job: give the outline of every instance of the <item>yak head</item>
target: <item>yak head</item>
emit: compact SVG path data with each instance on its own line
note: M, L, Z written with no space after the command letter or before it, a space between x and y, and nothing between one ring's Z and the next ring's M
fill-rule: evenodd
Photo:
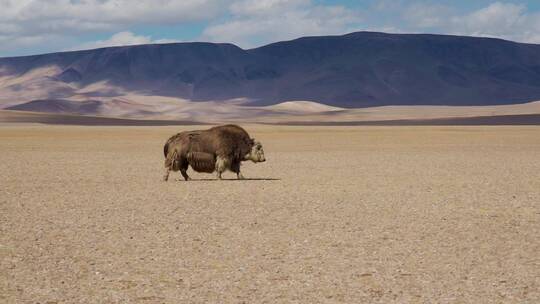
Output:
M264 155L264 151L261 143L252 139L251 140L251 150L246 156L245 154L244 160L250 160L254 162L254 163L261 162L265 162L266 160Z

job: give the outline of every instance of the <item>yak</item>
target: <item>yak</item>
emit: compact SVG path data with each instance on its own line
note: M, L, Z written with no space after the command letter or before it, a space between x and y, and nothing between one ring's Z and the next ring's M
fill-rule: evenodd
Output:
M184 131L174 135L168 139L164 146L165 166L165 174L162 180L167 181L169 176L170 171L180 171L183 177L187 182L190 178L187 173L189 165L195 172L217 173L217 178L221 180L223 171L229 170L237 174L237 179L245 179L240 171L240 166L242 161L264 162L266 161L262 144L249 136L245 130L239 126L230 124L213 127L207 130Z

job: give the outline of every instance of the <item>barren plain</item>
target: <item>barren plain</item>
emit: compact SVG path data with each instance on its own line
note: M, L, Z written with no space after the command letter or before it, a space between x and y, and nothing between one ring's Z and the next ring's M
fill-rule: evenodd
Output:
M193 182L179 181L179 174L162 183L163 163L162 147L167 138L180 130L206 128L199 126L138 127L52 126L33 124L2 124L0 128L0 303L431 303L540 303L540 126L403 127L304 127L248 125L244 127L264 145L267 162L260 164L247 163L242 167L247 180L236 181L232 172L224 175L231 180L216 181L213 175L191 173Z

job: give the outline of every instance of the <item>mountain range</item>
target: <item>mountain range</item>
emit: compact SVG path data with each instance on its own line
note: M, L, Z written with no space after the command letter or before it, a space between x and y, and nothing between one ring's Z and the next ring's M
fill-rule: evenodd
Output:
M510 105L540 100L540 45L517 43L498 39L426 34L392 34L369 32L357 32L340 36L306 37L245 50L231 44L209 43L179 43L126 46L18 57L0 58L0 108L14 110L143 118L148 117L163 117L167 119L184 119L195 112L206 116L208 105L215 114L220 112L234 116L229 109L263 115L284 109L278 107L266 107L292 101L308 101L322 104L321 111L341 109L387 106L459 106Z

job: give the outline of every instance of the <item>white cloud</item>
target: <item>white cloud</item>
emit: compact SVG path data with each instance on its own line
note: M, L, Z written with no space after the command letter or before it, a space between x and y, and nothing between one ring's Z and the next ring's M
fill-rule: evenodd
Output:
M486 31L494 31L520 26L526 17L524 14L527 8L523 5L519 5L510 3L504 3L496 2L486 7L476 11L464 17L457 17L452 21L471 30Z
M521 42L540 43L540 13L528 11L526 6L521 4L498 2L494 2L487 6L478 10L462 15L458 14L451 8L447 6L422 3L413 4L403 9L402 19L406 22L401 27L406 28L412 31L424 31L451 34L501 38Z
M220 14L227 0L139 0L135 1L125 0L0 0L0 35L6 36L0 43L6 41L11 45L0 44L0 52L16 49L30 44L18 42L34 40L38 46L39 40L35 37L40 37L44 40L53 43L69 41L74 42L83 34L94 33L113 32L128 28L134 25L140 26L147 25L168 25L202 21L210 19ZM52 41L46 38L52 36L56 36Z
M156 39L158 40L153 40L152 43L163 44L172 43L176 43L183 42L182 40L172 39Z
M229 8L232 18L222 23L213 24L205 29L202 38L206 40L222 42L231 42L244 47L251 47L275 41L295 38L310 35L340 34L357 28L360 18L359 13L342 6L318 5L309 0L294 0L290 1L282 0L241 0L233 3Z
M209 19L217 14L222 5L222 1L208 0L153 0L140 0L136 1L122 0L50 0L46 1L40 0L0 0L0 19L6 22L33 23L39 22L45 27L61 25L65 22L70 23L74 21L82 25L83 30L95 27L124 25L128 24L177 23Z
M496 37L525 42L539 42L538 37L540 34L540 14L527 12L526 6L507 3L495 2L488 6L464 16L456 16L451 19L451 29L454 33L478 36Z
M134 35L136 34L128 31L124 31L112 35L109 39L103 40L94 41L85 43L70 49L71 50L80 50L100 48L106 47L117 46L138 45L142 44L161 43L168 43L179 42L171 39L162 39L152 40L151 36Z
M413 27L418 28L432 28L444 25L445 21L452 11L449 7L443 5L437 4L414 3L406 8L403 15L406 22Z
M73 44L83 48L140 43L165 43L178 41L136 35L133 28L201 23L209 22L199 39L220 42L232 42L244 47L260 46L267 43L310 35L342 34L358 30L372 30L417 33L421 32L496 37L523 42L540 43L540 12L533 12L523 5L512 2L494 2L476 11L462 12L457 4L445 0L446 6L435 0L378 0L369 5L360 5L354 8L338 5L329 5L317 0L102 0L0 0L0 56L7 53L14 54L73 49ZM117 33L108 39L80 44L84 39L97 33Z
M224 42L232 42L244 47L252 47L276 41L311 35L341 34L357 30L389 31L399 33L431 33L494 37L523 42L540 43L540 13L529 11L525 5L501 2L494 2L478 10L463 13L459 11L457 6L444 5L436 1L426 1L416 2L401 0L382 0L362 9L354 9L336 5L320 5L311 0L236 0L229 7L230 18L221 22L212 24L205 29L201 38L205 40Z
M239 16L246 16L250 17L257 16L262 16L270 14L278 14L284 11L289 10L309 7L311 3L310 0L241 0L232 3L229 8L232 14Z
M24 55L19 52L24 49L31 49L38 45L42 45L57 46L66 44L66 38L59 35L51 34L28 35L22 36L2 35L0 32L0 57L2 57L3 53L7 53L11 52L15 56ZM58 47L54 49L49 49L52 51L58 51Z

